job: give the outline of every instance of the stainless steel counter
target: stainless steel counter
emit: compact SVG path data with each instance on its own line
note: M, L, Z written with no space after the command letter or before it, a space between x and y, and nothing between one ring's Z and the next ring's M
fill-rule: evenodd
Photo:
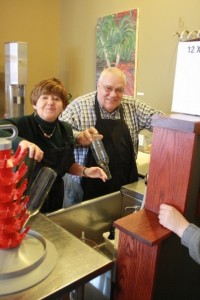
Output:
M36 285L28 289L21 292L4 296L0 296L0 300L5 300L9 299L16 300L28 300L51 299L56 299L66 293L83 285L92 279L104 273L112 268L114 262L110 260L78 239L67 231L56 224L44 215L40 213L30 220L31 229L32 229L38 232L55 246L58 253L58 258L55 267L48 277ZM0 281L1 285L4 281Z
M141 201L143 201L143 198L145 190L145 182L142 178L142 180L139 180L136 182L125 185L121 187L121 191L122 195L126 195L137 199Z

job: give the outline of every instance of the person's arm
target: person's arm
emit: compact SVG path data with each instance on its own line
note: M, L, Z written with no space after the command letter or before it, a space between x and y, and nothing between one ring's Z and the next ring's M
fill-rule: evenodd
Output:
M152 131L152 126L151 124L152 120L152 116L156 114L160 115L164 115L164 113L163 112L156 109L155 109L144 102L140 100L136 99L135 100L134 102L136 111L138 122L139 130L146 129Z
M190 224L185 218L177 209L170 205L165 204L161 204L159 214L158 216L160 224L177 234L180 238L182 237L183 233L189 224Z
M19 136L15 138L12 142L13 147L16 151L17 147L20 147L22 152L23 151L28 150L29 156L29 158L33 158L38 161L41 161L43 157L43 152L37 145L26 140L25 140ZM8 131L4 130L0 130L0 137L1 137L5 138L10 136L11 135Z
M26 140L22 140L19 142L19 146L20 146L22 151L27 150L28 150L29 156L29 158L32 158L36 160L37 161L41 161L43 157L44 153L37 145Z
M200 228L193 224L190 224L183 233L181 240L182 245L188 247L190 256L199 264L200 264Z
M96 91L95 90L94 92L81 96L73 100L66 108L62 113L62 114L59 118L59 119L68 123L72 126L73 134L74 137L76 141L76 145L74 146L89 146L93 140L92 136L98 133L98 132L94 127L96 123L96 116L94 108L95 99ZM103 138L102 134L100 138Z
M94 139L96 135L97 136L98 134L98 139L102 139L103 137L103 135L99 134L97 130L93 127L91 127L87 129L78 133L76 136L76 142L78 145L85 146L89 146Z
M172 206L165 204L161 204L159 214L158 216L160 224L172 231L176 234L181 238L181 243L189 249L189 253L192 258L199 264L200 264L200 228L193 224L190 224L186 219L177 209Z
M107 178L107 176L106 174L101 168L97 167L90 167L88 168L81 165L77 163L73 163L69 170L69 174L83 177L98 178L99 178L105 182Z

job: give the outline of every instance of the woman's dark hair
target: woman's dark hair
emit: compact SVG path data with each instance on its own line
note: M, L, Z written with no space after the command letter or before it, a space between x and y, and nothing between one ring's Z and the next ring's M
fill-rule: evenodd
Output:
M63 103L63 109L65 109L68 103L67 102L67 98L68 96L67 91L66 91L64 86L61 81L55 78L51 78L49 79L43 80L36 84L31 92L30 97L30 98L32 105L36 105L38 98L42 95L47 95L51 94L60 97Z

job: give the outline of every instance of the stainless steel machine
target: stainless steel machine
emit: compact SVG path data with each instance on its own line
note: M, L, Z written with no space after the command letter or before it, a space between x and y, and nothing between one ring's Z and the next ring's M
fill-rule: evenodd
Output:
M27 84L27 42L6 42L5 45L5 97L6 103L5 118L11 117L15 117L24 115L25 107L25 88Z

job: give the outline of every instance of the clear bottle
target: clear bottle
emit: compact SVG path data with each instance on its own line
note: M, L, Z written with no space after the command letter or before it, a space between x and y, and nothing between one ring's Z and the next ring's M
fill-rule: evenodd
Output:
M28 213L32 216L38 213L44 202L55 180L57 176L57 173L52 169L48 167L42 167L37 175L30 188L28 192L29 200L26 205Z
M108 180L112 178L112 176L109 169L109 158L104 146L104 145L101 139L99 139L98 135L96 135L93 137L94 139L90 146L92 152L96 162L104 171L107 174Z

